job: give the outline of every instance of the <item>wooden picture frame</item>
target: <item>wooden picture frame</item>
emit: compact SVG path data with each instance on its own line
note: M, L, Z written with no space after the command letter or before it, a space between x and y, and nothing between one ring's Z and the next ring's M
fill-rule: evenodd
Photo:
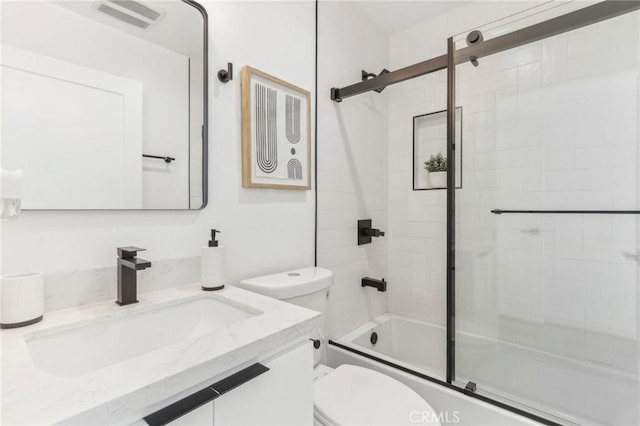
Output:
M287 82L246 65L241 71L242 141L242 188L265 188L299 190L309 190L311 186L312 167L311 158L311 107L310 92Z

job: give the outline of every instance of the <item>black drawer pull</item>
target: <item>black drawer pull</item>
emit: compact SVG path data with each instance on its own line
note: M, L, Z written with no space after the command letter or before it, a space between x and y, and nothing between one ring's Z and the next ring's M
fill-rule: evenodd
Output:
M213 384L209 387L218 393L216 397L224 394L262 374L270 370L269 368L259 363L256 363L236 373Z
M144 417L144 421L151 426L160 426L165 425L211 401L262 374L270 370L269 368L259 363L256 363L197 392L149 415Z

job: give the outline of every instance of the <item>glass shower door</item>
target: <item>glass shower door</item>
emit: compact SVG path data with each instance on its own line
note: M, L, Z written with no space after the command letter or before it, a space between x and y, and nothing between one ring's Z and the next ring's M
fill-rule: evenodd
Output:
M463 158L464 188L456 190L455 327L455 383L461 387L476 385L476 392L562 423L640 425L639 338L639 215L631 212L640 210L639 95L639 12L634 12L479 59L477 67L470 62L456 66L456 106L463 107ZM486 37L511 31L516 19L482 29ZM463 35L457 47L465 47Z

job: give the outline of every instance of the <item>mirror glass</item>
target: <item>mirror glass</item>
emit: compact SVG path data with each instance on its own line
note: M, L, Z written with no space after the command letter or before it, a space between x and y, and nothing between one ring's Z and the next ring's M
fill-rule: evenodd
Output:
M206 66L206 17L197 5L187 1L112 0L74 1L37 0L33 1L2 1L1 94L2 139L1 164L4 170L22 170L22 208L26 210L143 209L200 209L206 205Z

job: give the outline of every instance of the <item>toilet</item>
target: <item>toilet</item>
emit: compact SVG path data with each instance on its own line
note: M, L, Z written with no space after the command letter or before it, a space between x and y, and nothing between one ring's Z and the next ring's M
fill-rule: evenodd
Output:
M237 284L238 287L317 311L322 314L322 324L312 332L311 338L320 340L321 346L314 351L314 424L319 425L434 425L439 426L438 416L427 402L414 391L396 379L373 370L353 365L341 365L334 369L320 363L325 345L323 334L323 327L330 287L332 283L332 272L326 269L314 267L300 269L244 280Z

